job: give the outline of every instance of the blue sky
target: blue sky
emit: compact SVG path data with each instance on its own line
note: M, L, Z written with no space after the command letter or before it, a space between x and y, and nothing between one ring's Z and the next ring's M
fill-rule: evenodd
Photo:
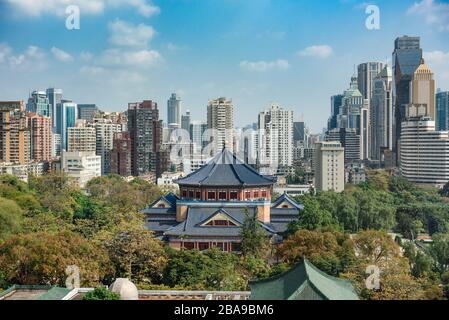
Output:
M328 1L276 0L16 0L0 0L0 99L26 99L30 90L55 86L63 89L66 97L80 103L95 103L108 112L125 110L128 102L152 99L158 102L162 117L166 119L166 102L171 92L180 92L184 102L184 109L190 109L195 119L205 119L207 100L221 96L232 98L235 105L235 124L241 126L257 121L257 113L275 102L295 111L296 120L302 115L313 131L318 133L325 126L330 110L330 96L341 92L348 87L355 64L368 61L384 61L391 58L394 38L404 34L421 36L423 48L428 62L435 72L438 87L449 91L449 0L416 0L374 1L380 10L381 30L368 30L365 26L367 2L352 0ZM65 8L70 4L78 5L81 13L81 29L67 31Z

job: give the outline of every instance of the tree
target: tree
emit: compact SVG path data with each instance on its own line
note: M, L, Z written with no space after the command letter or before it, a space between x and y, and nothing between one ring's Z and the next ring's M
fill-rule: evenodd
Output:
M120 300L120 295L116 293L109 291L107 288L103 287L98 287L94 289L95 290L89 292L84 295L83 300Z
M250 216L246 209L246 216L243 224L241 230L241 234L242 242L241 244L243 256L252 256L256 258L260 258L266 256L269 249L269 239L266 231L260 224L256 215Z
M294 234L297 230L302 229L314 230L323 227L335 226L337 224L332 215L328 210L321 208L319 200L315 197L310 195L302 198L301 200L304 206L304 209L301 213L297 221L295 221L288 226L288 234Z
M430 246L429 251L430 254L434 260L435 264L435 268L441 275L445 273L449 270L449 234L435 234L433 237L433 244Z
M445 197L449 197L449 182L444 185L444 186L440 191L440 195Z
M111 272L109 261L105 251L94 244L73 233L67 232L63 232L55 234L40 233L20 234L11 237L0 244L0 269L3 273L6 280L10 283L28 285L36 285L41 284L50 285L65 286L65 281L67 276L65 272L68 266L76 265L80 270L80 278L82 286L96 286L105 276Z
M317 230L313 231L307 230L299 230L280 245L277 252L278 257L284 262L291 266L303 258L309 259L313 264L326 273L336 276L341 272L346 270L354 261L354 254L352 242L347 235L335 231L327 230Z
M105 247L108 253L110 259L115 268L115 278L128 278L137 283L157 283L161 281L162 274L167 262L167 258L161 241L153 237L153 233L145 229L142 223L138 224L123 223L113 230L113 232L104 236L100 241Z
M23 211L17 204L15 201L10 200L0 197L0 241L5 239L11 235L19 231L21 227Z

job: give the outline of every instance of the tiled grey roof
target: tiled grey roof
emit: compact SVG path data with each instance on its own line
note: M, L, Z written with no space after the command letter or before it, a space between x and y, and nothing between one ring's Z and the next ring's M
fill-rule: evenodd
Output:
M187 176L176 181L179 185L198 186L269 186L273 184L274 180L273 178L261 175L251 167L238 159L236 156L227 149L223 149L223 151L214 158L207 164L198 170L192 173Z
M283 193L278 199L273 202L272 207L276 207L277 206L283 202L286 201L296 208L300 210L304 210L304 206L300 204L299 204L294 200L286 193Z

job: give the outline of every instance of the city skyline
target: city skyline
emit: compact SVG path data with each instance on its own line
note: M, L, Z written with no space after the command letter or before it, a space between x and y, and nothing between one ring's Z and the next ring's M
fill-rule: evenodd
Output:
M156 101L162 111L161 118L167 120L164 106L173 91L179 93L183 101L183 113L189 108L193 120L205 120L208 100L224 96L232 100L237 114L235 125L241 127L257 121L256 114L276 102L295 113L295 122L303 115L306 123L315 132L320 133L325 126L330 109L330 97L341 92L348 87L355 65L370 61L388 62L390 66L394 39L405 34L421 37L425 61L435 71L436 85L443 90L449 89L449 44L445 40L449 32L447 17L449 6L445 1L379 1L381 30L368 30L365 26L365 3L349 0L315 4L307 2L286 1L276 6L270 1L218 1L199 5L199 1L117 1L95 0L90 7L76 0L81 10L81 29L66 30L63 1L51 1L52 5L33 4L32 12L26 5L27 1L7 1L0 2L0 70L9 75L0 79L0 100L26 99L33 90L54 87L64 89L64 95L78 103L94 103L106 111L125 111L128 103L148 99ZM220 11L220 19L205 19L212 10ZM306 28L315 32L302 33ZM269 11L271 19L265 19ZM339 28L334 28L337 20Z

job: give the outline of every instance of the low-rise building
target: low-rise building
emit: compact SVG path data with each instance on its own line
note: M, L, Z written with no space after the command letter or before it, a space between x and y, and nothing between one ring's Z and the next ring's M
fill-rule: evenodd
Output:
M74 179L81 188L84 188L89 180L93 178L101 176L101 157L96 155L95 151L89 152L67 152L63 151L61 159L61 167L63 171L67 173L69 177Z

